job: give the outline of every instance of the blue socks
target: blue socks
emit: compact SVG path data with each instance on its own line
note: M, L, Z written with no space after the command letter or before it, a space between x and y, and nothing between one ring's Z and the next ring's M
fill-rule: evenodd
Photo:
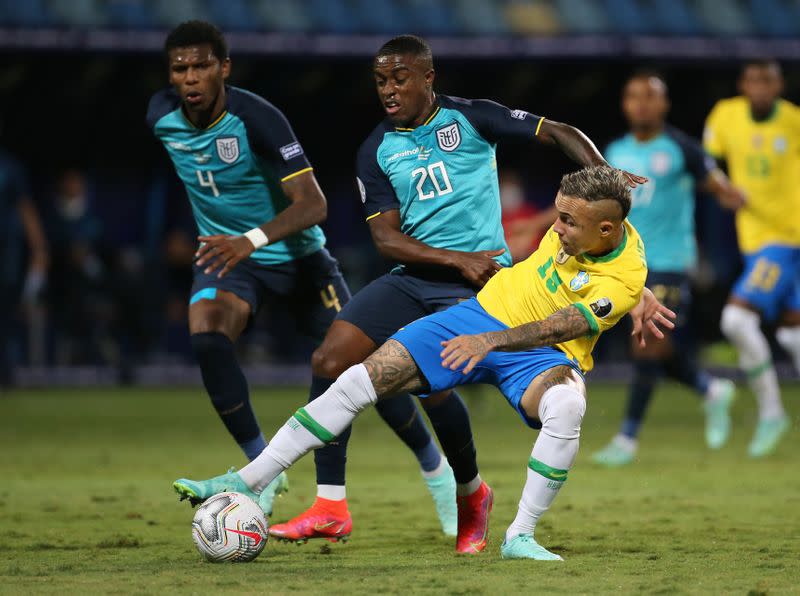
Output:
M353 427L349 427L333 441L321 448L314 450L314 458L316 469L316 479L317 485L327 485L344 486L346 474L347 446ZM335 380L313 376L309 392L309 403L324 393Z
M408 393L379 401L376 405L376 410L383 419L397 435L414 453L423 471L428 472L435 470L441 462L441 455L421 416L415 400Z
M661 360L640 360L634 362L634 380L631 387L626 408L625 418L620 433L632 439L636 439L642 422L653 393L655 386L662 374L663 370Z
M205 332L191 335L191 346L200 367L204 384L216 411L230 433L250 460L254 459L266 446L250 402L247 382L236 357L234 345L228 337L219 332Z
M465 404L455 390L440 405L425 409L429 418L458 484L466 484L475 479L478 474L476 455L468 414Z

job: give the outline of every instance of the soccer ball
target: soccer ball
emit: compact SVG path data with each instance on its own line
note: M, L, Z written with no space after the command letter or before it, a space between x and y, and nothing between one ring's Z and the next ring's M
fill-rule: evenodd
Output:
M268 539L268 523L260 507L246 495L234 492L227 492L215 495L207 500L198 508L192 523L192 535L198 551L210 562L247 562L256 558L262 551Z

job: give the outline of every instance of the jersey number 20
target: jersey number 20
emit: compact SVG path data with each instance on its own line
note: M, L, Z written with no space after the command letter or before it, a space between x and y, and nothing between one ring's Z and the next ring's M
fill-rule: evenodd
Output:
M416 187L420 201L434 198L436 196L441 196L454 192L448 176L443 162L440 161L424 167L419 167L411 172L412 179L419 178L416 182ZM425 193L424 185L428 179L430 179L433 189Z

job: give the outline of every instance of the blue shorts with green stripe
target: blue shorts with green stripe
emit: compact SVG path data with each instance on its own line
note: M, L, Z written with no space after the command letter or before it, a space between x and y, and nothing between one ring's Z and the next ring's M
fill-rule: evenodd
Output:
M540 422L527 416L520 404L523 394L535 377L553 367L565 365L581 372L576 362L556 348L546 347L519 352L491 352L466 375L460 370L453 371L441 365L442 342L460 336L508 329L507 325L490 315L479 303L475 297L446 309L417 320L390 337L402 344L409 352L429 384L429 393L435 393L461 385L476 384L490 384L498 388L527 425L533 428L541 428Z

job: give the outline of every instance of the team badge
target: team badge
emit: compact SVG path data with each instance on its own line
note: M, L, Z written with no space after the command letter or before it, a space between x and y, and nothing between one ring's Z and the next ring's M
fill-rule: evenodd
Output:
M785 137L779 136L774 139L773 143L773 147L776 153L782 154L786 152L787 146L787 141Z
M218 137L216 140L217 153L220 159L225 163L232 164L237 160L240 154L238 137L234 136L226 136L224 137Z
M600 318L604 318L610 314L613 308L613 304L609 298L601 298L595 302L590 304L590 308L595 315Z
M585 271L581 270L573 277L569 284L570 289L574 292L576 292L585 286L589 281L589 274Z
M441 128L436 131L436 136L439 147L444 151L451 152L458 148L461 142L461 132L457 121L445 127Z

